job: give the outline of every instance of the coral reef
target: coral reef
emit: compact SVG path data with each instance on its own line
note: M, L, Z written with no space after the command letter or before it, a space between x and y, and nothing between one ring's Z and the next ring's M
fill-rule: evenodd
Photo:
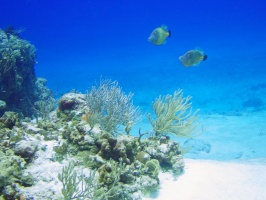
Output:
M95 128L91 129L90 124L86 118L84 121L84 110L89 110L88 105L84 103L82 94L71 94L66 94L59 100L60 104L72 106L59 106L58 112L68 113L70 117L63 121L65 124L62 136L66 141L56 148L61 156L59 156L61 160L66 158L71 155L82 161L83 165L98 171L99 175L98 181L99 187L94 194L99 194L102 190L109 194L107 199L116 199L131 198L133 194L139 197L140 192L147 194L153 190L158 189L159 185L158 175L161 168L167 170L171 169L176 176L183 172L184 164L180 148L178 143L171 141L169 137L161 135L151 136L141 140L137 137L134 137L125 133L113 134L104 130ZM113 191L121 191L117 194L113 194ZM121 188L121 183L123 186L123 191ZM59 149L65 149L60 152ZM59 117L62 115L56 115ZM79 100L81 97L82 101ZM94 198L97 199L96 195Z
M145 134L139 133L139 137L130 136L132 126L142 118L139 107L134 106L132 99L133 93L125 94L117 81L112 81L108 79L102 79L98 85L94 86L86 94L74 93L65 94L59 100L56 108L57 101L52 97L52 92L45 86L46 80L42 78L37 78L34 69L36 55L34 46L21 38L19 32L12 27L8 27L4 31L0 30L0 158L0 178L0 199L80 199L113 200L122 199L139 200L144 195L148 195L153 191L158 189L160 184L159 173L163 170L170 170L177 175L183 172L184 164L181 151L178 143L170 140L166 134L170 133L187 136L193 130L196 113L185 112L190 108L189 97L184 100L181 91L177 91L173 97L170 95L158 98L153 105L157 117L154 121L149 117L154 133L142 139Z
M105 116L100 112L96 113L90 106L92 102L88 103L88 94L70 93L64 95L59 99L57 111L39 109L39 115L43 115L39 120L19 119L19 115L14 112L5 112L0 119L0 154L1 158L0 165L8 166L7 171L1 171L0 178L0 194L4 198L48 199L47 197L57 200L62 199L77 199L114 200L121 199L140 200L145 195L149 195L160 187L159 173L165 170L169 170L176 175L180 175L184 169L184 163L180 146L177 142L171 140L167 133L155 131L148 134L139 132L139 137L129 135L130 127L126 128L129 122L133 124L137 118L138 108L134 107L129 97L122 93L120 87L113 85L116 95L108 94L110 99L116 98L109 101L109 107L117 107L116 99L125 99L125 105L129 105L130 109L125 107L117 112L113 112L112 119L119 119L125 115L131 116L121 121L112 121L113 125L109 128L101 123ZM166 102L161 100L160 107L166 107ZM120 125L124 126L125 130L117 129ZM97 99L93 101L100 101L101 106L102 99ZM135 113L134 115L130 115L129 111ZM177 94L174 98L181 98ZM194 120L191 120L191 127ZM189 128L187 132L193 130ZM181 117L180 119L189 119Z
M34 67L35 63L36 51L35 47L27 41L20 38L19 35L19 31L15 31L13 27L9 27L4 31L0 29L0 98L2 105L6 104L6 106L1 106L0 115L1 115L6 111L14 111L22 114L25 116L31 117L34 113L34 111L32 108L36 101L46 100L51 98L51 91L46 87L44 82L40 83L40 80L36 78Z

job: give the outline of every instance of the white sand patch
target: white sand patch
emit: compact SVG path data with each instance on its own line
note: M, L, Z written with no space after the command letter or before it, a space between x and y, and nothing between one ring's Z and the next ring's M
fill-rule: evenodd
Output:
M186 158L223 160L242 159L240 160L250 159L254 159L266 157L266 125L265 121L266 117L266 111L260 111L262 112L247 113L240 116L212 115L201 115L201 122L204 127L204 131L192 140L196 140L189 144L192 144L191 149L189 153L184 155ZM173 138L178 142L186 144L188 138ZM202 149L208 145L211 148L208 152L204 149ZM200 132L202 128L200 125L198 132Z
M35 200L44 199L49 199L46 197L52 196L54 200L62 199L61 191L62 187L62 183L57 179L58 173L61 173L64 163L61 164L57 162L52 161L55 153L53 150L53 147L58 145L58 141L47 141L39 140L39 146L43 148L35 153L35 159L29 165L25 171L25 175L29 174L33 175L35 180L33 186L29 187L20 187L20 191L22 192L24 196L29 198L34 197Z
M265 188L266 184L266 162L261 162L261 163L252 161L239 163L235 162L224 162L200 160L185 159L186 164L185 173L176 180L171 177L169 173L164 173L160 174L161 188L157 197L149 198L145 198L143 199L174 200L211 200L215 199L224 200L266 200L266 192Z

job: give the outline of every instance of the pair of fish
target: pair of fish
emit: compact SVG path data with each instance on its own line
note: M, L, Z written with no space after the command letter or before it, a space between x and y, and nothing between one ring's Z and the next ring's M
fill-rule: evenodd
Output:
M183 55L179 57L179 61L182 62L180 63L186 67L194 66L198 65L201 61L205 61L207 59L207 55L205 55L204 56L203 51L197 50L190 50ZM163 25L162 26L155 29L152 32L148 39L149 42L155 45L161 45L166 43L166 39L171 36L171 31L167 29L167 26Z

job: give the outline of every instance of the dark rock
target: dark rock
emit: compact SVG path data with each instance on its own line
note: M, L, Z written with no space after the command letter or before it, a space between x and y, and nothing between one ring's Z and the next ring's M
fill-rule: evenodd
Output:
M59 109L60 111L71 110L76 110L83 109L86 105L85 95L84 94L72 93L67 93L60 98L59 103Z
M25 175L21 177L20 182L21 180L21 185L25 186L26 187L32 186L34 182L34 177L30 174L26 175Z
M3 127L11 129L14 127L19 120L18 118L18 114L14 112L5 112L3 116L0 119L0 127Z

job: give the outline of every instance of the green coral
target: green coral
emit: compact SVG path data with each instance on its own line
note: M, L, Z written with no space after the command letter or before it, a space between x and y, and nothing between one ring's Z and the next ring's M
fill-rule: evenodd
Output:
M96 192L95 195L96 199L119 199L120 194L118 191L120 190L120 186L119 181L120 181L120 177L124 170L126 165L120 160L120 162L117 162L111 159L112 160L107 161L104 165L99 168L99 177L98 181L100 186Z
M66 142L62 142L64 143L60 146L55 146L53 149L55 153L54 158L53 156L53 160L55 160L59 162L61 162L63 160L67 153L68 148L68 144Z
M166 135L164 134L170 133L176 136L182 136L189 137L192 133L196 126L195 123L198 117L198 110L192 113L192 103L190 102L191 96L184 98L183 93L181 89L177 90L179 91L175 91L173 96L171 95L161 96L153 102L153 109L156 116L156 120L152 119L150 114L148 114L148 118L151 124L156 135L157 136Z
M136 161L137 159L140 163L144 164L148 161L150 160L150 156L147 152L141 151L136 155Z
M158 177L160 170L160 165L158 160L156 159L150 159L152 160L147 161L145 165L145 166L147 169L147 173L151 175L151 177L153 177L158 178Z
M6 153L0 151L0 188L15 182L20 182L20 180L22 176L22 170L24 169L25 161L20 157L15 155L13 151L11 150L7 150Z
M13 145L22 140L24 135L23 133L24 132L20 130L20 129L16 127L14 128L13 129L13 130L9 132L8 136L9 138L9 144L12 145Z
M93 198L97 185L96 183L95 185L95 171L91 171L88 177L87 178L84 174L78 175L74 168L75 166L73 162L69 162L68 166L63 167L62 172L58 174L58 179L62 182L63 186L62 190L61 190L65 200L69 200L78 199L76 200L83 199L95 199Z

